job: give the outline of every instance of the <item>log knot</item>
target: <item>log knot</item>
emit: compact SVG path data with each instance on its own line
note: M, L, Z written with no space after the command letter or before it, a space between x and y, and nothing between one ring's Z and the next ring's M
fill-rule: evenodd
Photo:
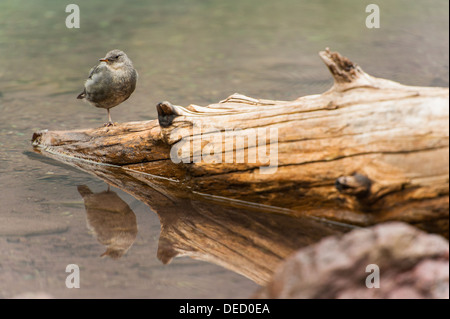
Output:
M372 182L369 178L361 174L356 173L350 176L342 176L336 179L335 185L338 191L343 194L353 195L359 197L366 196L369 194Z

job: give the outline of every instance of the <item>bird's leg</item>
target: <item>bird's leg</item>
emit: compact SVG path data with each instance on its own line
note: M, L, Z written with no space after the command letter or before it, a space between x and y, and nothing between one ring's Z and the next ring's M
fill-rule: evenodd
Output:
M107 110L108 116L108 120L107 124L106 122L104 126L108 127L109 126L114 126L114 124L111 119L110 111L109 107Z

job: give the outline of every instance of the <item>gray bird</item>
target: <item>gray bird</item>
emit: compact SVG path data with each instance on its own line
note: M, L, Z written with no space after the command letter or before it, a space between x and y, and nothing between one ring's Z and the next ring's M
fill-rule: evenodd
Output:
M104 126L109 126L114 125L111 119L110 108L118 105L128 99L135 89L138 75L131 61L123 51L115 49L107 53L105 57L99 60L100 64L92 68L86 81L84 87L84 91L77 96L77 99L85 99L93 105L97 107L107 109L108 115L108 122Z

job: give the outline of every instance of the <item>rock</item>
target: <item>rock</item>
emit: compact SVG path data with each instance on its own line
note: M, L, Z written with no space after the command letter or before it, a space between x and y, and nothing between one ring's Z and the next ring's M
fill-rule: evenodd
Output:
M449 298L449 243L443 237L423 232L414 227L403 223L395 222L377 225L373 227L354 230L340 237L335 236L326 238L315 244L302 249L293 254L278 267L270 283L257 294L257 298L396 298ZM366 272L366 267L374 263L379 269L379 288L368 288L365 282L374 283L373 277L376 272L372 269Z

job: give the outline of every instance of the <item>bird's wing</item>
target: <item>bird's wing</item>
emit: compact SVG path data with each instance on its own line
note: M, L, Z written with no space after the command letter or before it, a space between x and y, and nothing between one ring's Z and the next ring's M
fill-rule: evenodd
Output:
M99 72L98 67L100 66L98 65L93 67L92 67L89 72L88 79L92 79L93 75ZM77 99L82 99L86 97L86 89L84 89L77 97Z
M99 65L92 67L89 73L88 79L92 79L93 75L100 72L100 65Z

